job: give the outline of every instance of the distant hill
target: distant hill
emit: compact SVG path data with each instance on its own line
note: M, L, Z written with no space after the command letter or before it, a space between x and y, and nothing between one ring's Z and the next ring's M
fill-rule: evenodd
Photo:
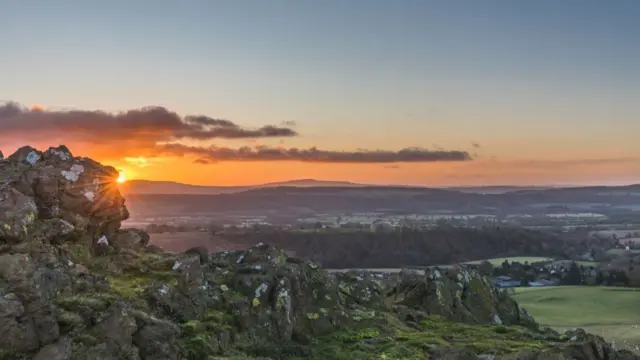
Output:
M534 190L545 190L550 189L557 188L557 186L456 186L452 187L446 187L446 189L451 190L468 193L487 194L503 194L509 192L519 191ZM565 187L571 187L569 186L562 186Z
M531 190L517 190L500 193L476 193L446 189L400 186L378 186L357 184L339 185L330 182L326 185L319 186L322 182L309 181L267 184L250 187L221 187L191 186L182 184L146 182L137 181L129 183L124 193L131 213L138 217L176 216L214 217L218 219L225 217L266 216L270 218L291 221L301 217L312 217L318 214L380 212L390 214L492 214L497 215L595 212L600 214L615 215L617 219L627 216L629 222L637 222L640 211L640 186L598 187L577 187Z
M245 186L212 186L194 185L165 181L135 180L131 180L119 185L120 191L124 194L148 194L171 195L214 195L235 193L243 191L255 189L285 187L298 187L302 188L315 187L366 187L370 185L339 181L323 181L311 179L300 179L281 182L277 182Z
M576 189L593 190L597 188L618 190L623 189L633 189L633 185L629 187L583 187L571 185L561 186L512 186L508 185L494 186L463 186L441 187L432 187L405 185L382 185L366 184L343 181L326 181L311 179L298 179L286 181L243 186L218 186L196 185L165 181L131 180L119 185L121 192L126 195L130 194L149 195L153 194L162 195L212 195L229 194L252 190L284 187L307 188L367 188L376 189L385 188L389 190L397 189L436 190L445 190L473 194L500 194L550 190Z

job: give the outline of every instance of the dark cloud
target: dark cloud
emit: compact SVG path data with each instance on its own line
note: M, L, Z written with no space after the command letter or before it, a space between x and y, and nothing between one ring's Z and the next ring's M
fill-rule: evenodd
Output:
M433 150L409 147L398 151L359 149L355 151L324 150L316 148L290 148L259 145L234 148L217 146L195 147L184 145L184 141L195 140L207 142L218 139L237 139L252 140L268 138L284 138L298 136L297 132L290 128L295 122L283 122L284 126L267 125L257 128L245 128L229 120L199 115L181 116L162 107L150 107L115 113L100 111L72 110L53 110L40 107L27 108L15 103L0 104L0 144L22 145L27 144L42 147L65 144L86 154L100 159L145 158L166 155L173 155L194 157L198 163L212 163L222 161L291 161L325 163L384 163L462 161L472 160L472 156L466 151L451 151L440 148Z
M162 150L169 154L181 156L196 156L195 163L206 164L224 161L291 161L325 163L375 163L420 162L467 161L472 159L468 153L463 151L435 151L419 148L407 148L397 151L376 150L342 151L322 150L314 147L305 149L293 148L285 148L264 146L233 148L213 146L209 147L195 147L178 144L168 144L162 146Z
M477 149L481 148L481 145L480 144L476 142L472 142L472 147Z
M27 109L15 103L7 103L0 106L0 139L18 136L27 140L45 138L51 136L78 139L100 143L115 142L135 142L142 146L154 146L159 142L166 142L178 139L195 139L200 140L284 137L298 136L297 132L289 128L271 125L264 126L256 129L245 128L228 120L211 118L206 116L187 116L183 118L177 114L161 107L150 107L117 113L108 113L100 111L71 110L67 111L53 111L42 109Z

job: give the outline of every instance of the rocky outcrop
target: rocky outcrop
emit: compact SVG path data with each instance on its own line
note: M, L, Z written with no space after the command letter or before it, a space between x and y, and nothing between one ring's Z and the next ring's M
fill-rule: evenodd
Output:
M0 359L72 360L89 359L159 360L231 358L244 359L557 359L637 359L632 353L615 350L601 338L580 332L562 335L541 327L505 293L495 290L480 274L465 268L444 270L432 269L419 273L396 276L361 273L330 274L313 263L290 257L283 251L261 243L242 251L230 251L210 254L198 247L182 253L168 253L149 245L149 235L137 229L120 229L121 222L129 216L115 182L117 171L89 159L75 157L63 146L42 152L26 146L0 162Z

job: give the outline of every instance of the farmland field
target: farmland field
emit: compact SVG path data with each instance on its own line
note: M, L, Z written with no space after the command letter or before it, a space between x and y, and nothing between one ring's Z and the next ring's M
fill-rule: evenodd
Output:
M577 327L583 328L588 332L599 335L610 341L615 341L617 346L635 350L640 343L640 309L637 305L640 301L640 289L615 287L577 286L557 286L559 287L517 288L514 298L540 323L551 327L559 331Z
M612 256L620 256L626 253L626 252L630 252L636 254L640 253L640 249L634 249L628 250L628 251L624 249L614 248L615 249L610 249L605 252L607 255Z

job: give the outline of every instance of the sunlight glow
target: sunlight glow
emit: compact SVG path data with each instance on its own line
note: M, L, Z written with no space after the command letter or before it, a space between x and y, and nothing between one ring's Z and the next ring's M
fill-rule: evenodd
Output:
M120 172L120 173L116 181L118 183L122 183L126 182L127 179L124 173L125 172Z

